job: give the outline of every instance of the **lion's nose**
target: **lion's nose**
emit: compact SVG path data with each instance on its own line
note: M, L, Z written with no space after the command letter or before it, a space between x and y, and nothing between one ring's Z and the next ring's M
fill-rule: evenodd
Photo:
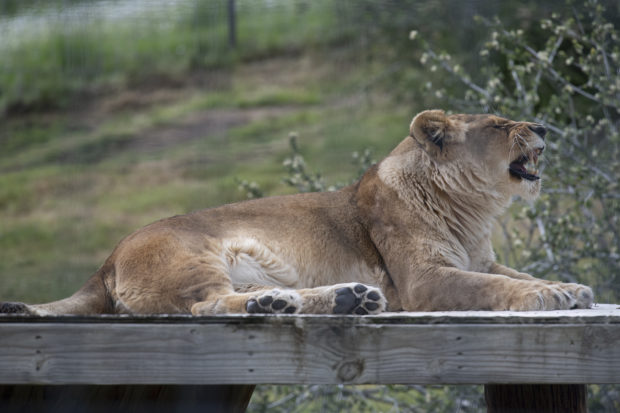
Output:
M532 124L528 126L530 130L531 130L538 135L539 135L543 140L547 133L547 129L543 126L539 124Z

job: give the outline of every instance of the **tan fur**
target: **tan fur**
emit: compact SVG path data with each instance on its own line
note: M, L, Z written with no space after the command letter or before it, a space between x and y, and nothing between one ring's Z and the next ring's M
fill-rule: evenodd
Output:
M372 313L388 310L541 310L591 307L593 292L584 285L545 282L495 263L490 238L494 219L505 210L515 195L534 200L540 190L540 180L525 180L510 175L508 165L522 154L534 156L544 149L544 129L534 124L507 120L491 115L446 115L442 110L424 111L413 119L409 135L384 160L369 169L359 182L338 191L267 198L229 205L165 219L141 229L121 241L103 266L82 289L68 299L41 305L2 304L0 311L21 311L41 314L68 313L183 313L204 314L253 312Z

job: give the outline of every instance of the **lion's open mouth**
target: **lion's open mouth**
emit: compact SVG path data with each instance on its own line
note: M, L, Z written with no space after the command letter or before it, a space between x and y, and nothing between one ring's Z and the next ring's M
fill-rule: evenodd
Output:
M521 179L525 179L530 181L534 181L540 179L538 175L538 171L536 167L538 163L538 152L532 152L529 156L525 155L522 155L514 161L510 163L509 167L509 171L512 176ZM529 167L534 169L532 170L527 168Z

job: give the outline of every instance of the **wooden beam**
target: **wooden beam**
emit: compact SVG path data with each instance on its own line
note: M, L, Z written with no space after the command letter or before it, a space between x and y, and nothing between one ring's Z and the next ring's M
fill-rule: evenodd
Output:
M562 384L548 385L485 385L485 398L487 406L487 413L587 413L587 392L586 385L572 384Z
M112 412L117 413L165 413L172 412L195 413L240 413L245 411L255 386L225 385L213 386L187 385L117 385L103 386L81 385L0 385L0 411L4 413L22 413L26 412L51 413L83 412L94 413Z
M106 385L129 384L284 384L385 383L438 384L541 384L620 383L620 310L618 305L601 305L591 310L516 313L500 312L394 313L375 316L283 315L231 315L211 317L169 316L30 317L7 315L0 317L0 384L91 384Z

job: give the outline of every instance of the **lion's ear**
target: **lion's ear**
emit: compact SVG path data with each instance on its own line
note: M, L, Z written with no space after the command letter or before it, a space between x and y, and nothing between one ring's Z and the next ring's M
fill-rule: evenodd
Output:
M410 126L410 136L423 146L430 155L439 155L443 150L445 145L455 142L463 142L465 139L466 128L463 123L455 120L450 120L443 110L428 110L422 112L415 116Z

